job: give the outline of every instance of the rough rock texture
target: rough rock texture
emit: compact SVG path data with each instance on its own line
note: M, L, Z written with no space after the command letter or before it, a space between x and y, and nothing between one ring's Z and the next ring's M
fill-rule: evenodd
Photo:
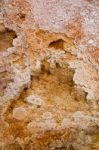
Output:
M99 1L97 0L0 0L0 150L75 150L99 150Z

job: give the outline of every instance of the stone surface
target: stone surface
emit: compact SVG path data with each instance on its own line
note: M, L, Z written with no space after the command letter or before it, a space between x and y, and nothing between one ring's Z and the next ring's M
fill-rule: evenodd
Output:
M97 0L22 0L1 0L0 3L0 123L0 149L3 150L59 150L99 150L99 1Z
M18 120L24 120L27 115L27 114L26 110L22 107L17 107L19 108L15 108L13 111L13 118L17 119Z

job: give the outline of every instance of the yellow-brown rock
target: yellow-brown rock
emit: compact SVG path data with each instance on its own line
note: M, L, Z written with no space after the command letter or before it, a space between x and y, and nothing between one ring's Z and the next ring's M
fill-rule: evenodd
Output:
M97 0L0 0L0 150L99 150L99 1Z

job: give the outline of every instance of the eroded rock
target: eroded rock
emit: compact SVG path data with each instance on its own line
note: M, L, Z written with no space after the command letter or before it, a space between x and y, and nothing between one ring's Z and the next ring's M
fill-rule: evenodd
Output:
M0 122L1 120L0 129L0 149L3 150L57 150L98 150L99 148L99 92L99 2L96 0L89 1L89 0L33 0L2 0L0 4Z

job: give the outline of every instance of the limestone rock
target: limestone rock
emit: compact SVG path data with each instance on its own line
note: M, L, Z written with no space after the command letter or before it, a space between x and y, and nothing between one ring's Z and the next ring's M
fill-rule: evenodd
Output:
M0 3L0 123L0 149L3 150L59 150L99 150L99 1L97 0L1 0Z

